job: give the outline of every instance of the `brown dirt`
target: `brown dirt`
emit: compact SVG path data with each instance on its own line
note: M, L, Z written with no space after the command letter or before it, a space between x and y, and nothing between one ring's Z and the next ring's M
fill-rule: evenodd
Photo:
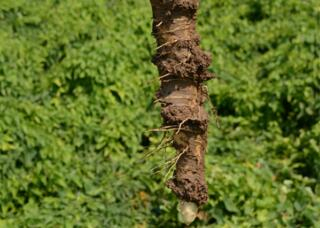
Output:
M203 105L208 96L206 91L203 86L203 82L214 77L207 70L211 60L210 56L199 48L199 43L200 39L195 29L196 25L196 12L199 4L199 0L150 0L153 11L153 33L157 41L158 48L152 62L157 66L160 75L161 85L157 95L162 107L161 112L164 122L164 126L170 126L174 125L178 128L174 134L174 141L173 145L179 156L173 178L167 182L167 186L181 199L187 201L194 202L200 205L205 203L208 197L204 171L204 156L207 144L207 138L208 116Z

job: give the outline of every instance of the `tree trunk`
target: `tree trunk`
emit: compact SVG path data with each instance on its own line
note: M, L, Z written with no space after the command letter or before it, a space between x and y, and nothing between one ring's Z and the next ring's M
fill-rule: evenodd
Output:
M157 52L153 58L153 62L158 68L161 82L161 86L157 94L157 98L161 104L161 112L164 122L164 126L175 129L173 137L174 141L173 145L177 152L178 159L173 178L168 181L167 185L182 201L193 202L199 205L206 203L208 198L207 189L204 172L204 156L207 144L207 138L208 116L203 106L208 95L206 90L202 83L212 78L212 75L206 70L211 62L210 56L202 51L199 46L199 36L196 32L196 12L199 4L199 0L150 0L153 12L153 34L157 41Z

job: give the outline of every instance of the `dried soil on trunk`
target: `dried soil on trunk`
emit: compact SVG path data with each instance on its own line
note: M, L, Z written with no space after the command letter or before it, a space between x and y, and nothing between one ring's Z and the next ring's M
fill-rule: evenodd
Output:
M164 122L164 126L170 126L176 129L174 135L174 141L173 145L179 156L173 178L167 182L167 186L181 199L185 201L193 202L199 205L204 204L208 199L207 189L204 172L204 156L207 144L207 138L208 116L203 106L208 95L206 90L202 83L212 78L212 76L207 70L211 60L209 55L201 50L199 46L200 39L195 29L196 25L196 12L199 4L199 0L150 0L153 12L153 34L156 38L158 47L152 62L157 66L160 75L161 85L157 95L158 100L161 104L161 112Z

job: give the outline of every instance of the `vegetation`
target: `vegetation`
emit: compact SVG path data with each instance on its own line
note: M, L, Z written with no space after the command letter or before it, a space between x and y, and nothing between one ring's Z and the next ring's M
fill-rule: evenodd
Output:
M148 0L76 0L7 0L0 3L0 227L181 227L177 213L177 200L164 183L167 177L166 160L172 161L174 150L156 150L163 135L149 130L160 126L159 106L154 104L153 95L159 87L156 68L149 62L157 46L150 33L152 25L151 7ZM209 201L203 208L203 218L193 223L194 227L286 227L320 227L320 80L319 35L320 1L284 0L261 1L255 0L201 0L197 29L202 38L202 48L210 51L213 57L211 70L218 78L207 83L209 96L219 115L211 114L206 159L206 178L208 186Z

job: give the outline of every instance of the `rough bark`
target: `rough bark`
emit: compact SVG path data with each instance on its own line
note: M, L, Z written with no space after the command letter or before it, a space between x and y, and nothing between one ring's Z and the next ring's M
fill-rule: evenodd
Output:
M173 145L177 152L179 159L177 162L173 178L167 182L167 186L182 200L195 203L198 205L204 204L208 199L207 188L204 172L204 156L207 144L207 138L208 116L203 105L208 96L205 88L203 82L212 78L212 75L206 70L211 62L210 56L201 50L199 46L199 36L196 32L196 12L199 4L199 0L150 0L153 12L153 34L157 41L157 51L153 59L153 63L157 66L160 75L161 85L157 95L158 100L161 104L161 112L164 122L164 126L170 126L175 128Z

